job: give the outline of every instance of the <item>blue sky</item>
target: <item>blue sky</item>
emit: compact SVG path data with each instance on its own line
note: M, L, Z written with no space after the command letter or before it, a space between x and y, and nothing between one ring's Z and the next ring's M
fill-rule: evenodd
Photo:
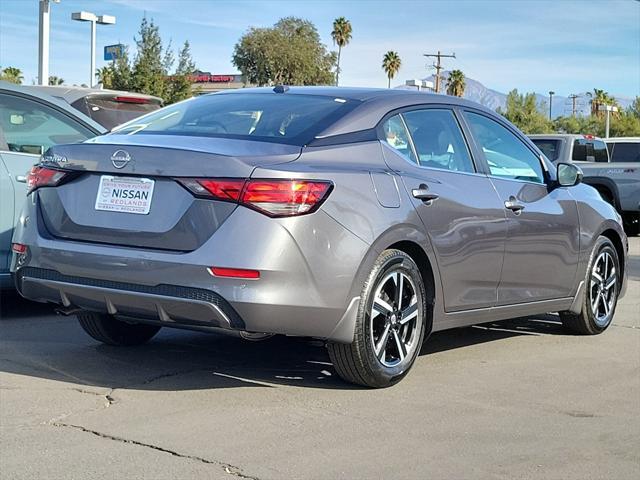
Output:
M283 16L300 16L315 23L325 44L333 48L330 36L332 21L338 16L346 16L353 24L353 40L343 51L341 85L386 87L386 78L380 67L383 54L390 49L398 51L403 64L395 83L430 75L423 53L436 51L455 52L458 59L445 61L445 68L458 68L490 88L505 92L513 88L523 91L545 92L552 90L561 95L601 88L614 94L630 97L640 94L640 2L635 0L471 1L372 1L368 0L316 1L110 0L61 0L60 4L52 4L50 74L62 77L69 83L87 83L89 67L89 24L71 21L71 12L84 10L117 16L116 26L97 26L98 67L102 65L102 47L119 42L131 44L144 14L158 23L163 38L177 47L186 39L190 41L197 66L202 70L220 74L235 72L231 59L234 43L251 26L270 26ZM37 75L38 0L0 0L0 66L18 66L25 73L25 83L30 83Z

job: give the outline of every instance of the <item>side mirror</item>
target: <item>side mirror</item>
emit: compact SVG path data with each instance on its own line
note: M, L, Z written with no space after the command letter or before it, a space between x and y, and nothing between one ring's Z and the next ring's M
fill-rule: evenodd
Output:
M560 186L568 187L580 184L583 178L583 173L581 169L574 164L568 163L557 163L557 181Z

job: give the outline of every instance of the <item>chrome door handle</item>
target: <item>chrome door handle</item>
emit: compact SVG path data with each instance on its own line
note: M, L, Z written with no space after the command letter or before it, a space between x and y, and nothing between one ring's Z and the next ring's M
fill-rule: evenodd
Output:
M505 208L506 208L512 211L518 216L525 207L524 205L518 202L516 198L512 196L508 200L504 202Z
M20 183L26 183L27 181L27 179L25 175L19 175L15 177L15 180Z
M419 199L426 203L428 203L439 198L439 195L434 193L430 191L426 185L422 184L417 188L412 190L412 194L414 198Z

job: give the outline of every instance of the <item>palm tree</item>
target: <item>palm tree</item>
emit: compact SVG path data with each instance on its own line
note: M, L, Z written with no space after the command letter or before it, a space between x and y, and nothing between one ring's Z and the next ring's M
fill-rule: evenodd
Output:
M600 106L607 105L618 107L620 111L620 107L617 100L612 96L605 91L601 89L594 88L593 93L588 92L587 95L592 98L590 99L591 107L591 116L601 116L605 113L600 110Z
M401 66L401 60L397 52L393 51L388 51L383 58L382 67L387 75L388 79L388 88L390 88L390 84L391 80L398 72Z
M113 88L114 74L114 68L109 65L103 67L96 70L96 75L99 84L102 84L103 88Z
M49 79L49 85L62 85L65 83L64 79L61 78L56 76L50 76Z
M464 73L460 70L452 70L449 74L447 82L447 94L453 96L462 97L466 88L465 77Z
M20 69L15 67L6 67L0 74L0 80L5 80L5 81L17 84L21 84L24 78Z
M349 21L344 17L339 17L333 21L333 30L331 33L334 43L338 46L338 50L336 74L336 87L339 81L341 49L348 44L352 37L352 27Z

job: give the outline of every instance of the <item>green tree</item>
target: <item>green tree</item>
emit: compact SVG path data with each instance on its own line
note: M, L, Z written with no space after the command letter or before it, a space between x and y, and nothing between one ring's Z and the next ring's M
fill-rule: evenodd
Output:
M172 103L186 99L193 95L191 82L189 77L195 71L196 67L191 54L189 41L185 41L183 46L178 55L178 64L175 73L169 80L168 93L165 99L167 103Z
M24 79L22 72L19 68L15 67L8 67L0 71L0 79L8 82L17 84L21 84Z
M553 125L542 111L546 109L544 104L538 104L534 93L521 94L515 89L508 94L506 101L506 109L503 111L500 107L497 111L510 121L526 134L543 133L547 133L553 131Z
M338 47L337 61L336 66L336 78L335 82L337 87L339 83L340 66L341 52L342 48L348 44L352 37L352 27L350 22L344 17L339 17L333 21L333 28L331 35L334 42Z
M103 85L103 88L112 89L113 87L113 80L114 74L113 69L111 65L108 65L103 67L96 70L96 75L99 84Z
M452 96L463 97L466 86L465 77L464 73L460 70L452 70L448 76L447 85L447 94Z
M388 80L388 88L390 88L390 84L391 80L398 72L401 66L401 60L397 52L393 51L388 51L383 57L382 68L385 72L387 76Z
M160 97L164 97L166 90L168 72L167 63L171 60L167 56L163 48L161 37L159 33L159 28L152 20L148 20L144 16L138 33L139 37L134 39L137 47L137 53L131 71L131 78L130 83L131 89L137 92L153 95Z
M629 107L628 106L627 112L631 115L637 117L635 118L640 118L640 96L636 96L635 98Z
M298 85L328 85L336 82L332 70L336 63L336 53L327 51L326 45L321 43L316 27L309 21L294 17L287 17L280 20L272 28L252 28L239 39L234 48L233 62L249 82L260 86L277 84Z
M51 85L57 86L62 85L65 83L64 79L61 78L56 76L49 76L49 79L48 84Z

